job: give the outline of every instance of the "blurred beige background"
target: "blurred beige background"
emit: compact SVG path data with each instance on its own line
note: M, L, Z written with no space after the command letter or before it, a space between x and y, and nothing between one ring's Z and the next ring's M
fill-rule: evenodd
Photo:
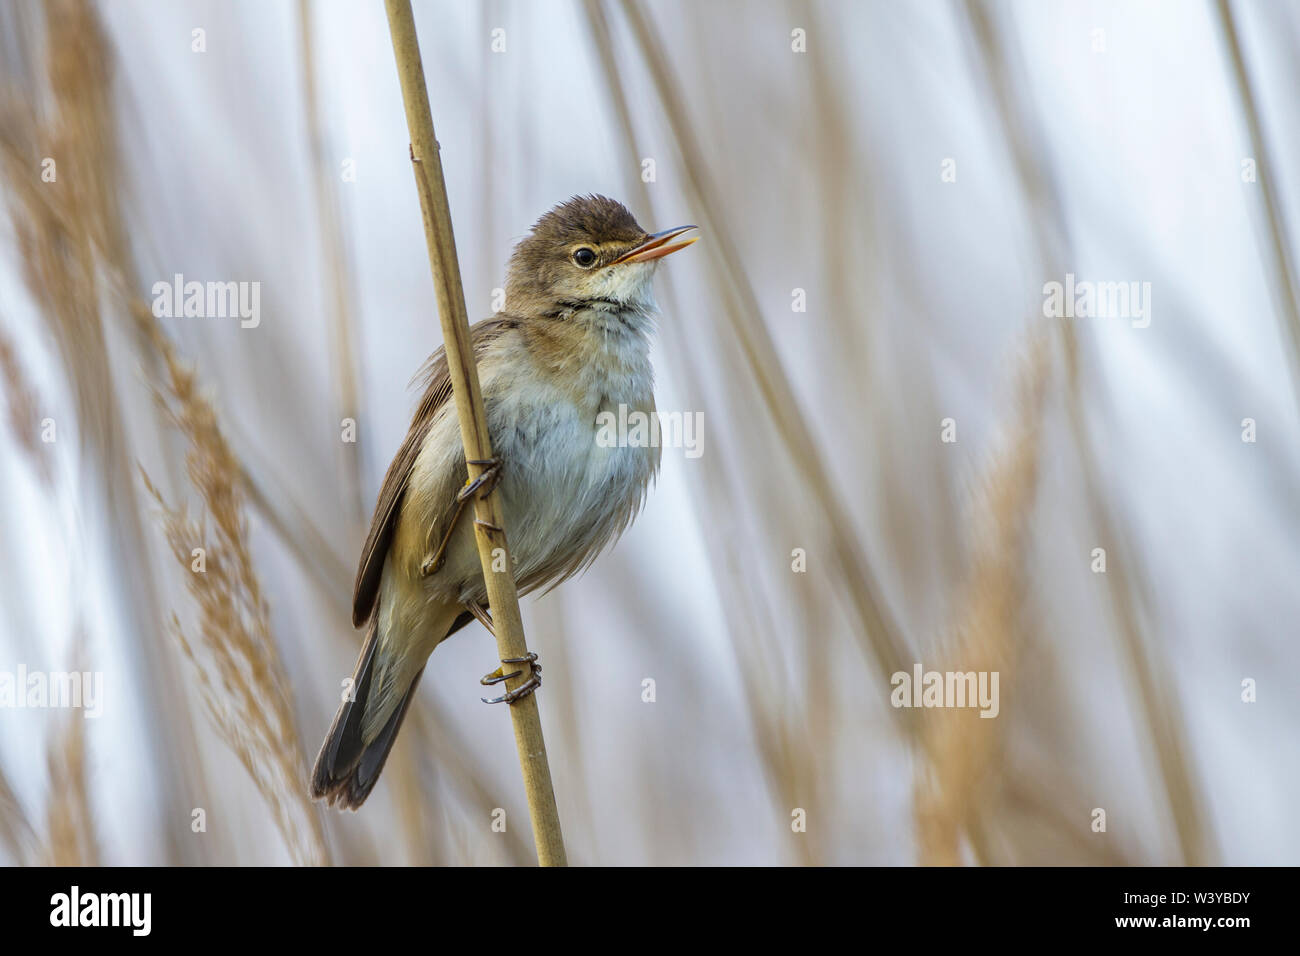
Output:
M648 229L698 222L703 240L659 272L658 408L704 415L701 457L670 448L644 513L584 577L523 605L528 634L547 671L541 707L570 861L579 864L1293 864L1297 861L1298 465L1295 111L1300 5L1292 3L415 2L471 318L488 317L511 247L553 203L589 191L620 198ZM530 863L531 839L507 713L478 702L496 651L478 624L437 650L383 780L360 814L342 816L306 804L306 773L358 648L348 617L353 573L379 483L417 400L405 384L440 341L398 87L381 3L0 1L0 405L0 670L101 673L103 715L62 708L0 707L0 858L8 863ZM1000 672L1000 716L891 708L891 673L925 668ZM188 280L259 282L261 321L152 316L153 283ZM1079 280L1150 283L1149 320L1044 317L1044 285ZM215 570L196 582L186 544L203 540Z

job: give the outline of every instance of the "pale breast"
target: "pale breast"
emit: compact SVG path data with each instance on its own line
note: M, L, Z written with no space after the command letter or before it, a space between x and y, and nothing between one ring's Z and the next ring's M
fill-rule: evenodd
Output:
M598 395L596 401L576 403L571 389L533 384L530 388L517 386L494 397L488 415L498 453L506 463L501 489L519 588L524 591L559 581L585 567L611 539L624 529L639 508L658 463L658 448L619 443L617 429L600 431L597 415L603 410L618 414L618 405L653 413L653 396L648 390L636 396L613 386L614 395Z
M603 411L654 414L653 379L645 334L601 332L586 338L577 323L566 323L554 333L503 336L495 347L480 358L479 370L494 452L503 462L499 491L516 578L521 593L558 582L584 568L630 521L638 509L659 463L659 447L620 440L619 430L600 432L597 415ZM437 416L414 467L402 526L412 540L401 547L408 575L415 579L424 556L436 545L431 532L464 481L465 469L454 408L447 407ZM425 593L442 601L484 600L485 595L471 520L464 518L457 525L440 571L421 580Z

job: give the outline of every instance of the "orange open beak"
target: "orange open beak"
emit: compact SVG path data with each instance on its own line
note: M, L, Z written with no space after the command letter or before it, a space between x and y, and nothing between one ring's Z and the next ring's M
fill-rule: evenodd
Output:
M680 242L672 243L675 238L698 227L694 225L686 225L649 235L643 242L612 262L611 264L631 262L645 262L663 257L688 246L698 240L699 236L693 236Z

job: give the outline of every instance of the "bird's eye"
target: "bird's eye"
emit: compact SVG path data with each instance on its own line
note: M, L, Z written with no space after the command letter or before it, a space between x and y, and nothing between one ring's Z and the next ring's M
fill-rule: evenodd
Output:
M588 268L596 262L597 257L595 253L592 249L585 247L581 247L574 252L572 256L574 262L581 267Z

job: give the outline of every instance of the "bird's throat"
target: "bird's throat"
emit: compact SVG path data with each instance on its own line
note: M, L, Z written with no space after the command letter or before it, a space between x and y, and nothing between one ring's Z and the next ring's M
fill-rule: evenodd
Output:
M653 372L650 360L651 337L654 329L654 315L637 309L603 307L599 305L570 311L560 320L540 319L527 324L530 351L541 369L570 391L574 401L581 406L618 393L638 398L651 394L653 386Z

